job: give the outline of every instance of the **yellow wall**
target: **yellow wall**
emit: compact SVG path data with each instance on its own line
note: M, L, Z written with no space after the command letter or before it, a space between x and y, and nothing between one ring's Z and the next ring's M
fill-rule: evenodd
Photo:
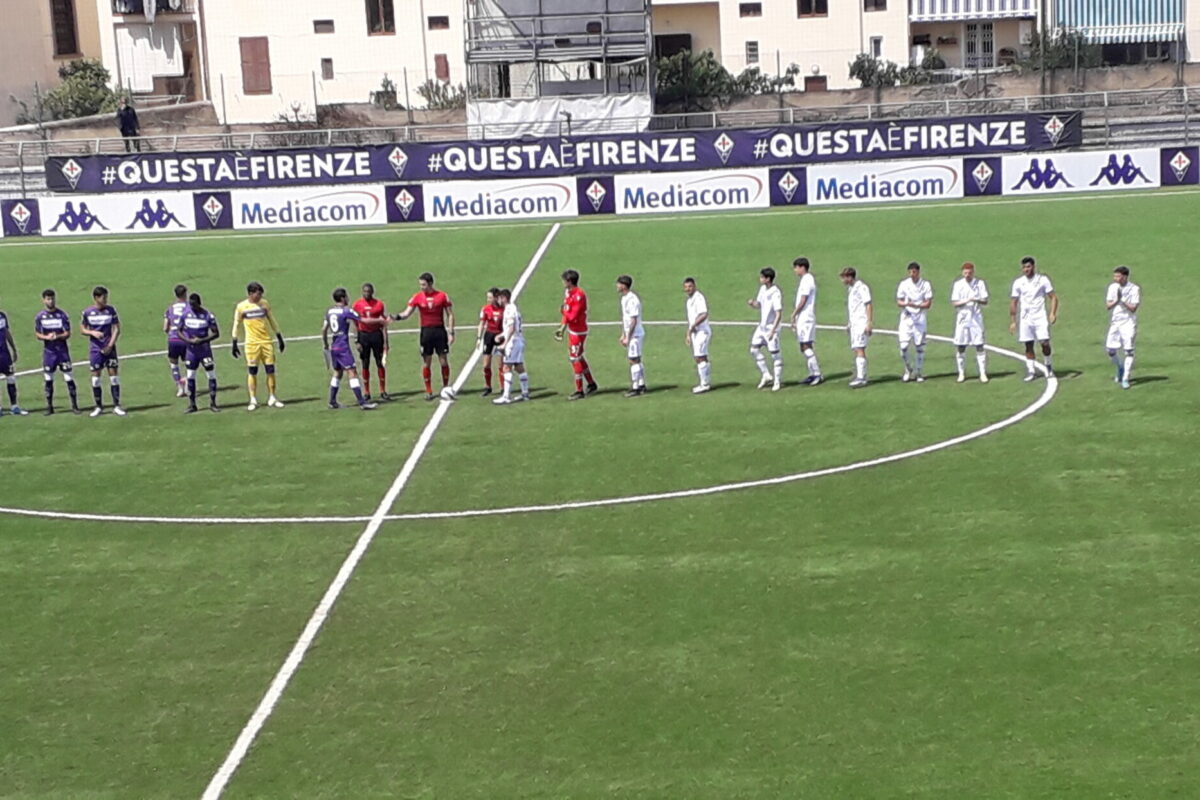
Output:
M48 0L1 0L7 24L0 24L0 127L14 124L20 108L8 98L13 95L32 104L35 82L44 93L58 84L57 69L68 58L55 58ZM99 33L97 23L96 0L77 0L77 42L82 56L100 58Z
M652 25L654 35L686 33L692 35L692 50L696 53L710 48L719 60L722 55L722 47L720 27L720 19L717 3L687 3L683 4L657 5L652 6Z

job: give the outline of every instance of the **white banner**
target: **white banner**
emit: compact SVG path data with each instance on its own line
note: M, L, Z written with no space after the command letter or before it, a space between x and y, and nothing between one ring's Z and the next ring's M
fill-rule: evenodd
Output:
M232 224L235 229L362 226L387 224L383 186L378 183L338 187L301 187L282 189L233 190L230 194L232 205Z
M449 222L479 220L514 220L540 218L573 217L578 215L575 177L516 180L456 181L423 184L425 222Z
M847 204L958 199L964 196L962 159L919 161L892 161L843 164L811 165L807 167L807 201L809 205Z
M768 186L768 170L764 168L753 168L716 171L623 175L615 176L615 209L617 214L634 214L765 208L770 207L770 194Z
M56 195L38 199L42 223L42 236L82 236L91 235L190 232L196 230L192 195L189 191L163 193L140 193L93 195Z
M1004 179L1003 195L1027 195L1072 192L1127 190L1157 188L1161 186L1160 163L1160 152L1157 148L1063 153L1037 153L1004 157L1002 172Z

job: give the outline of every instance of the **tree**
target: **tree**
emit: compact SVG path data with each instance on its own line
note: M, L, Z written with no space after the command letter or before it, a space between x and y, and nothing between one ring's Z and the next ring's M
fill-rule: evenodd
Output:
M466 108L467 90L462 84L456 85L430 79L418 86L416 90L419 96L425 99L428 110L447 110Z
M696 54L687 49L667 58L659 59L657 63L657 86L656 95L660 106L681 106L681 111L710 111L717 105L727 105L738 93L737 82L709 49Z
M46 93L43 103L52 119L68 119L115 111L118 97L109 87L110 73L99 61L91 59L79 59L60 66L58 73L62 81L60 85Z
M1069 31L1060 29L1045 36L1045 53L1044 66L1046 70L1056 69L1087 68L1100 66L1102 62L1102 49L1100 45L1088 44L1084 35L1077 31ZM1034 70L1041 69L1043 65L1042 52L1042 37L1034 36L1030 43L1030 58L1020 63L1023 68Z
M893 62L877 58L865 53L860 53L850 65L849 77L859 80L862 88L885 88L894 86L900 81L899 67Z

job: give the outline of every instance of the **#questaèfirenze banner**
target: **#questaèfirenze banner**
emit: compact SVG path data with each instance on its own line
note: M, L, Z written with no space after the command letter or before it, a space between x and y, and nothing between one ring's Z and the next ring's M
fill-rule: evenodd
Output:
M766 128L600 135L479 142L399 143L383 145L260 150L153 153L46 158L47 185L56 192L101 193L253 188L362 183L449 181L769 167L921 157L928 158L1049 151L1080 146L1082 136L1080 112L1048 114L1009 114L967 117L830 123Z

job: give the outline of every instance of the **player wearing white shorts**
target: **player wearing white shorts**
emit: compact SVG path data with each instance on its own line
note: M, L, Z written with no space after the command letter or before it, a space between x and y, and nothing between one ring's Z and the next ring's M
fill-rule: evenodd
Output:
M622 319L622 332L619 343L627 348L627 356L630 366L631 389L625 393L625 397L636 397L647 393L642 360L644 333L642 321L642 307L640 299L632 290L633 278L628 275L620 275L615 282L620 299Z
M708 358L708 349L711 338L711 327L709 323L709 314L705 296L697 288L695 278L687 277L682 284L687 300L685 305L688 327L685 336L685 341L691 348L699 376L699 384L692 390L695 395L711 390L710 373L711 365Z
M927 327L927 312L932 304L933 290L931 283L921 277L919 262L909 262L907 269L908 277L898 285L896 293L896 303L900 310L898 337L901 357L904 364L903 382L911 381L924 382L923 370ZM915 348L915 364L909 362L909 346Z
M500 335L495 339L495 343L502 353L502 395L492 400L494 404L503 405L518 401L526 401L530 399L529 375L524 364L524 349L525 345L522 316L518 307L511 299L512 292L508 289L501 289L496 292L495 296L504 310ZM520 395L516 399L512 398L513 376L516 372L520 385Z
M873 310L872 299L869 287L862 281L857 279L857 273L854 268L846 267L840 273L841 280L848 290L847 295L848 327L850 346L855 356L855 373L849 384L850 388L859 388L867 385L867 365L866 348L873 329Z
M1134 361L1134 349L1137 325L1137 313L1141 303L1141 288L1129 280L1130 270L1125 266L1118 266L1113 273L1113 281L1108 288L1106 298L1106 307L1111 313L1111 320L1106 339L1106 346L1110 359L1116 367L1116 381L1124 389L1129 389ZM1124 350L1124 361L1119 356L1117 350Z
M799 280L792 318L792 323L801 352L806 357L808 375L802 383L806 385L817 385L824 381L814 349L816 327L816 308L817 290L814 278L811 273L811 266L808 258L800 257L793 261L793 271Z
M776 274L773 268L765 267L760 270L760 287L756 298L747 301L749 306L760 310L760 321L752 336L750 347L751 354L755 359L762 376L758 385L759 389L771 388L775 392L781 388L783 365L779 337L779 331L782 321L782 292L774 283ZM770 352L773 362L773 371L768 367L763 348Z
M985 383L989 380L986 371L985 331L982 307L987 305L989 297L986 282L975 277L975 264L966 261L962 266L962 276L953 283L950 301L956 312L954 336L955 356L959 383L966 381L965 364L965 352L968 345L975 348L980 382Z
M1036 378L1034 343L1040 341L1047 377L1053 377L1050 337L1050 326L1056 323L1059 301L1049 277L1038 272L1034 258L1026 255L1021 262L1022 275L1017 278L1012 285L1010 305L1010 332L1016 334L1019 340L1025 347L1027 374L1023 381L1028 382ZM1047 314L1047 298L1051 302Z

